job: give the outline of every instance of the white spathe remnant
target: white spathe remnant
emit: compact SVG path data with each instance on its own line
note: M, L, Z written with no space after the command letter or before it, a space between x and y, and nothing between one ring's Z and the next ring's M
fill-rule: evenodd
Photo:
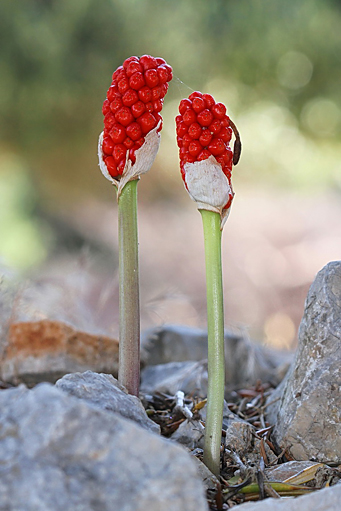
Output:
M151 167L157 154L159 148L161 137L160 133L157 131L160 123L146 135L144 144L135 152L136 160L134 164L128 157L129 153L127 152L126 163L122 174L118 179L112 177L109 173L103 158L102 143L103 145L103 132L100 134L98 144L98 150L99 166L103 175L117 187L118 191L118 197L119 197L126 183L135 179L139 179L139 176L147 172Z
M228 216L230 209L224 210L223 208L228 202L231 196L233 197L234 193L232 187L223 171L221 166L217 161L213 155L204 160L191 163L184 164L185 180L190 197L196 202L199 210L203 209L216 212L220 214L222 223L221 226L222 228Z

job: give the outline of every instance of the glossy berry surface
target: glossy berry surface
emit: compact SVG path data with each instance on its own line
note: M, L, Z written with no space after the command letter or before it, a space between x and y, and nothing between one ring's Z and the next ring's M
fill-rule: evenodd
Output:
M187 98L180 101L179 108L179 114L176 118L176 125L177 141L179 148L181 174L185 178L184 164L188 163L192 163L206 159L213 155L221 166L225 175L230 179L232 168L233 154L229 145L232 135L232 131L230 127L230 120L226 113L226 107L221 103L217 103L211 95L195 91Z
M140 57L133 56L126 59L123 64L116 69L112 77L112 82L108 90L102 109L104 117L104 129L102 149L104 162L110 175L115 178L123 174L127 158L134 163L136 159L135 152L143 145L146 135L157 126L159 132L162 127L162 118L160 114L168 87L168 83L172 78L172 69L163 58L155 58L149 55L144 55Z

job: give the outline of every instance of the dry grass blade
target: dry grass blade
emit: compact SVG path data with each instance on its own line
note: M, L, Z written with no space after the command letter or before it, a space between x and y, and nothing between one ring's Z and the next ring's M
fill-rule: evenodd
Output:
M280 496L287 496L285 497L303 495L315 491L315 488L307 487L303 486L284 483L267 481L266 484L267 488L271 488ZM240 489L239 492L245 494L247 500L254 500L259 498L260 494L260 488L257 483L253 483Z
M317 463L312 466L304 469L297 474L286 479L285 479L284 483L286 483L297 484L297 485L306 483L314 479L317 471L319 468L324 466L324 464L322 463Z

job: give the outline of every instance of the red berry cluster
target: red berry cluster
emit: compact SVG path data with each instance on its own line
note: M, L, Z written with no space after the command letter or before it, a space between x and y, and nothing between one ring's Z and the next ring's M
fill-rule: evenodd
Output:
M179 109L180 114L176 118L176 123L177 141L179 148L181 172L183 177L185 176L184 167L185 163L192 163L206 159L213 155L220 164L225 175L230 178L232 168L233 158L233 153L229 145L232 135L232 130L230 127L230 120L226 113L226 107L221 103L216 103L213 97L209 94L204 94L196 91L189 95L189 99L184 99L180 102Z
M135 56L129 58L113 73L112 82L103 105L102 111L104 116L104 129L102 149L103 153L103 158L109 173L113 178L122 175L125 166L127 153L129 150L129 159L135 164L135 151L141 147L145 140L145 136L161 122L158 131L162 129L162 118L160 114L168 87L168 83L172 78L172 69L163 58L155 58L146 54L139 58Z

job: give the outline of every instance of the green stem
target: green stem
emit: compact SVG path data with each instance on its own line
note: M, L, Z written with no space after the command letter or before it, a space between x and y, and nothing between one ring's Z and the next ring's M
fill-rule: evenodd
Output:
M138 248L137 219L137 187L138 179L128 182L123 188L118 200L119 246L119 351L119 367L118 376L119 382L125 386L130 394L139 396L140 370L140 326L139 293Z
M205 427L204 462L214 475L219 477L220 471L220 455L224 396L225 374L224 349L224 320L222 274L221 253L221 220L219 214L211 211L199 210L202 216L204 233L206 269L207 303L208 350L208 382L207 411Z

